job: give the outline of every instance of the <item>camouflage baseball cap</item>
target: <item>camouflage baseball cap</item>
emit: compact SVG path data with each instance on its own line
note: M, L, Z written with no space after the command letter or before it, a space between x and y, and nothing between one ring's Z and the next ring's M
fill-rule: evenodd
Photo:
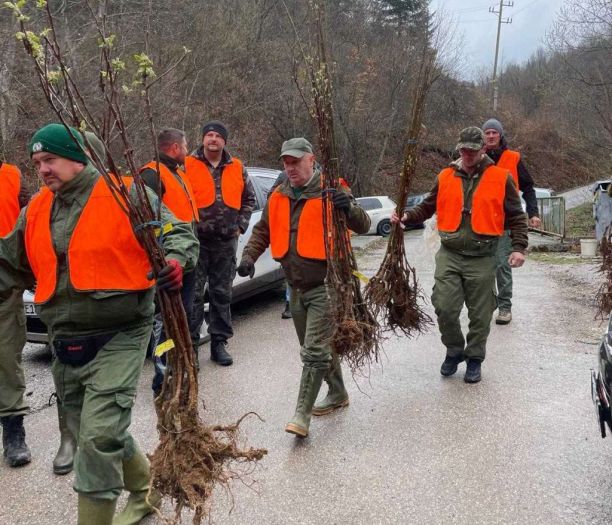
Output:
M290 156L299 158L303 157L307 153L313 154L312 144L304 138L298 137L300 138L293 138L286 141L282 144L280 158L284 156Z
M465 128L460 132L459 139L458 143L456 147L457 150L463 149L478 150L482 149L484 145L484 134L482 130L478 127L474 126L469 127Z

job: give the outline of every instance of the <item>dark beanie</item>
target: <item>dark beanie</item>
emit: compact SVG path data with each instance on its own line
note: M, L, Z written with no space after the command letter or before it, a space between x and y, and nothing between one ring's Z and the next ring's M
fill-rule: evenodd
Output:
M504 133L504 131L502 125L497 119L491 118L484 123L481 129L484 131L489 130L487 129L492 129L496 131L503 137Z
M228 131L226 127L222 122L218 121L210 121L203 125L202 134L203 136L212 131L217 133L222 136L225 142L227 142L228 135Z
M29 147L30 158L35 153L43 151L47 152L84 164L88 164L88 158L84 151L84 146L82 137L79 131L70 126L70 133L63 124L53 123L43 127L34 134L30 142Z

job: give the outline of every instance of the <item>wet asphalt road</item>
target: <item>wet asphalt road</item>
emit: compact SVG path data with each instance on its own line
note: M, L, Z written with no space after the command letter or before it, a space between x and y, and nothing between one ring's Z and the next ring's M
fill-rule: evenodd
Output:
M267 448L270 452L250 477L255 485L232 484L232 496L221 490L214 497L212 519L219 524L610 524L612 511L612 440L599 438L589 391L589 369L595 365L596 344L604 327L594 321L588 298L595 285L588 278L590 268L577 258L575 266L530 261L515 273L514 322L505 328L493 325L481 383L467 386L462 379L464 367L452 378L442 378L438 372L444 353L435 327L417 339L393 338L384 343L386 357L369 371L369 378L352 379L344 372L352 403L348 408L322 418L313 418L310 438L300 441L282 430L293 412L300 372L299 351L291 321L282 321L283 291L268 293L235 308L235 336L229 345L236 363L227 369L215 366L206 358L207 346L202 349L200 378L207 407L203 417L210 423L233 422L246 412L255 410L265 421L249 417L242 426L246 443ZM76 497L71 488L71 475L56 478L51 472L51 462L58 441L55 408L46 405L53 388L43 347L28 347L25 353L29 396L34 413L25 421L34 462L18 471L0 464L1 495L0 525L74 525ZM134 412L133 432L145 450L152 451L156 442L155 419L149 387L153 367L146 363ZM420 281L429 297L433 278L431 260L418 231L408 234L408 257L416 264ZM384 250L379 243L360 257L363 273L372 274L377 268ZM142 523L159 523L151 517Z

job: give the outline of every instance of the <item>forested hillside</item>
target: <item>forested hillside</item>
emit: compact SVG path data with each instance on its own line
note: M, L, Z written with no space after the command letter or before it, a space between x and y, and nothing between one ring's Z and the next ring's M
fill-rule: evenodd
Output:
M213 118L224 120L230 128L229 149L249 165L277 168L280 142L291 136L304 135L316 142L307 106L310 96L299 42L307 47L310 36L306 2L294 0L214 0L175 2L124 0L108 2L49 1L57 17L57 28L73 71L86 96L99 99L98 86L99 37L91 17L106 10L108 31L116 35L115 47L125 58L144 50L152 59L159 74L177 61L185 47L192 50L184 61L158 81L153 100L156 125L186 129L193 148L199 143L201 123ZM424 121L421 164L413 190L428 190L435 172L449 160L458 130L468 125L480 125L492 115L503 121L510 144L522 151L537 184L560 190L610 176L612 137L612 4L605 0L578 0L560 14L546 46L524 64L507 66L500 76L500 107L496 116L491 111L489 82L461 80L461 50L440 49L441 74L430 94ZM344 172L357 194L393 193L401 166L412 86L416 72L416 40L423 24L440 25L442 34L452 35L455 29L442 18L430 14L427 0L337 0L327 3L328 38L334 87L337 133ZM30 175L25 146L34 129L53 119L20 44L14 36L19 27L7 8L0 9L0 158L20 164ZM152 145L139 95L126 79L124 104L137 154L143 162L152 156ZM29 16L39 17L33 5Z

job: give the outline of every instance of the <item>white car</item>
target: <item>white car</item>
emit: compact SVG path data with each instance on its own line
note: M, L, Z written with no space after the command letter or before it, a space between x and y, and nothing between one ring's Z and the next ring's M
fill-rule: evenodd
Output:
M396 208L395 202L387 196L373 196L369 197L364 197L356 198L356 202L364 209L371 219L371 226L367 234L376 234L384 236L388 236L391 231L391 223L390 221L391 215Z
M266 290L274 288L283 283L284 275L279 263L273 259L268 248L256 262L254 278L236 276L233 282L233 294L232 301L236 302ZM259 221L269 193L279 173L277 170L261 168L246 168L253 184L256 196L256 207L252 214L247 232L239 237L237 253L237 260L240 261L243 250L251 235L254 225ZM46 344L48 342L47 329L38 316L34 304L32 291L26 290L23 295L27 326L27 340L30 342ZM204 322L201 332L205 338L207 328Z
M550 188L534 187L536 199L550 198L555 196L555 191ZM524 211L526 212L526 204L524 200L521 191L520 193L521 199L521 203Z

